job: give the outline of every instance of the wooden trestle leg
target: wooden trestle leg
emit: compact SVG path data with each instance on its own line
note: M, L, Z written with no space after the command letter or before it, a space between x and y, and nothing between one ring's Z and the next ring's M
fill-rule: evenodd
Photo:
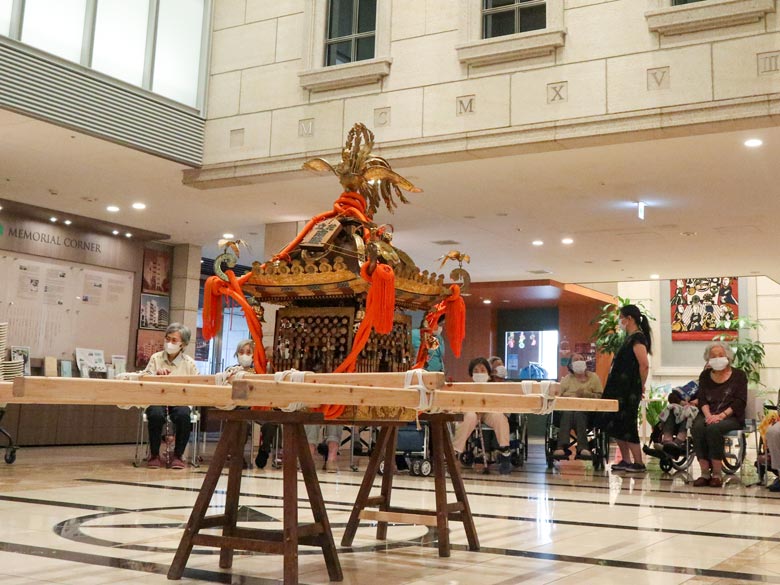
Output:
M298 585L298 544L321 547L331 581L341 581L343 577L312 458L306 439L303 424L322 424L322 414L243 411L213 412L215 418L224 419L226 423L168 574L168 579L176 580L181 578L194 545L220 547L220 568L231 568L235 549L284 555L284 585ZM260 420L282 424L285 455L283 462L283 531L237 527L237 518L243 460L246 420ZM307 490L315 523L298 525L298 493L296 460L300 460L302 475ZM229 467L224 514L206 517L211 499L226 463ZM222 535L200 534L201 529L222 527Z
M396 445L399 425L404 423L382 421L378 440L369 462L341 542L342 546L351 546L353 542L361 519L377 521L377 540L386 540L388 522L420 524L437 528L439 557L450 557L449 521L459 521L463 523L470 551L479 551L479 544L462 477L456 463L452 442L446 424L458 416L439 414L424 417L429 421L435 486L436 511L395 507L391 505L391 499ZM370 493L382 460L385 463L380 495L371 497ZM446 472L448 469L457 501L452 503L447 502ZM369 507L377 507L379 510L368 510Z

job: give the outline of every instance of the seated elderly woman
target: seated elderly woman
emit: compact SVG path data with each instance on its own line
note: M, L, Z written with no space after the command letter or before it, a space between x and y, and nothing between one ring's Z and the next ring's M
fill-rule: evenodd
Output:
M569 361L568 368L571 372L560 381L560 396L586 398L601 398L603 389L600 379L596 374L587 370L587 363L583 355L574 352ZM558 435L557 447L553 454L554 459L565 459L569 457L565 450L569 444L571 429L575 428L577 440L577 451L576 458L588 460L592 458L592 454L588 447L587 437L588 413L584 412L561 411L560 427Z
M704 370L700 375L698 396L700 412L692 424L692 434L694 449L703 474L692 485L699 487L705 486L718 487L722 485L721 473L724 454L724 434L743 428L747 395L747 378L744 372L731 366L734 356L733 350L724 342L716 341L707 345L703 356L707 362Z
M146 465L151 468L160 468L162 464L159 454L167 407L171 421L175 427L175 441L174 454L171 464L171 469L185 469L182 457L189 440L191 431L190 408L186 406L149 406L146 410L148 425L150 456ZM145 374L158 375L199 375L198 369L193 358L184 354L184 349L189 343L191 336L190 330L181 323L172 323L166 329L164 350L152 355L144 371Z
M507 416L501 413L471 413L464 413L464 419L457 427L453 441L456 459L460 460L460 454L464 451L466 442L478 423L484 422L494 430L499 447L499 470L501 474L509 474L511 470L509 438L510 431ZM478 357L471 361L468 368L469 374L474 382L485 383L490 381L492 370L488 361L483 357Z

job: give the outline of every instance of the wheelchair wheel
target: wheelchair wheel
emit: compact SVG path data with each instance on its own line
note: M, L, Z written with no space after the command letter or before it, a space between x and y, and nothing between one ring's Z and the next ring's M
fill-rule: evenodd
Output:
M11 465L9 464L13 464L16 460L16 448L10 447L6 449L6 452L4 458L5 463Z
M421 474L421 468L422 460L418 459L414 459L416 460L413 460L410 467L410 471L411 475L418 476L422 475Z
M590 442L592 454L592 462L594 471L599 471L605 468L609 450L609 440L606 434L597 429L594 432L594 439Z
M522 467L524 463L523 453L522 452L518 453L512 453L510 456L510 462L513 467Z
M432 465L431 461L427 459L422 459L424 460L420 460L419 471L419 475L425 477L429 477L432 472Z
M665 473L669 473L672 469L673 468L671 459L667 458L663 458L659 459L659 466L661 470Z
M686 452L680 455L679 457L670 459L671 464L673 468L678 471L685 471L691 466L695 457L695 454L693 450L692 439L689 437L686 444Z
M553 424L553 417L551 413L547 417L545 425L545 440L544 444L546 461L548 469L553 469L554 463L553 453L557 444L557 430Z
M739 470L744 460L746 452L746 441L744 433L738 433L737 436L728 436L724 437L724 450L723 469L726 474L733 475Z
M463 465L469 467L473 465L475 461L474 454L469 451L465 451L460 454L460 460Z

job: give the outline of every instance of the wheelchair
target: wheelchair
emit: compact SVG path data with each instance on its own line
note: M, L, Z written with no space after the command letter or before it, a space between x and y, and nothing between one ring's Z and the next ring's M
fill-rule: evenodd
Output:
M0 434L7 440L7 445L4 457L5 464L13 464L16 460L16 452L18 448L9 432L1 426L0 428ZM5 405L0 405L0 421L2 421L6 411Z
M692 464L695 458L695 454L693 448L693 442L689 431L685 444L685 450L674 456L660 449L654 447L655 444L660 444L662 440L662 423L660 422L653 427L650 438L650 443L642 448L643 452L650 457L659 458L659 467L664 473L668 473L673 470L678 471L686 471ZM724 459L724 471L726 467L726 463Z
M489 465L497 463L497 455L499 448L493 429L482 423L477 425L474 431L467 441L464 451L460 456L461 463L466 467L470 467L477 463L483 465L486 473ZM510 462L514 468L522 468L528 457L528 429L527 418L521 414L509 414L510 446Z
M587 434L587 445L592 455L591 459L594 471L605 469L609 454L609 437L594 424L594 417L590 415ZM556 458L552 455L558 447L558 438L560 430L561 411L556 411L547 416L545 432L545 455L548 469L553 469ZM568 459L577 445L576 437L570 436L568 442L563 449Z

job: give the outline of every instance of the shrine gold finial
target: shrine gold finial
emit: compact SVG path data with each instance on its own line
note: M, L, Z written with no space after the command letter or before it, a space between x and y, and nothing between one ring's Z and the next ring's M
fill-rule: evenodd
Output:
M368 205L368 215L373 216L379 208L381 198L390 213L398 206L393 195L403 203L409 203L401 189L411 192L423 192L405 178L392 170L390 165L384 158L370 155L374 145L374 135L363 123L356 123L349 132L342 153L342 161L334 166L321 158L313 158L304 163L303 168L317 172L332 172L336 175L346 191L358 193L364 197Z

